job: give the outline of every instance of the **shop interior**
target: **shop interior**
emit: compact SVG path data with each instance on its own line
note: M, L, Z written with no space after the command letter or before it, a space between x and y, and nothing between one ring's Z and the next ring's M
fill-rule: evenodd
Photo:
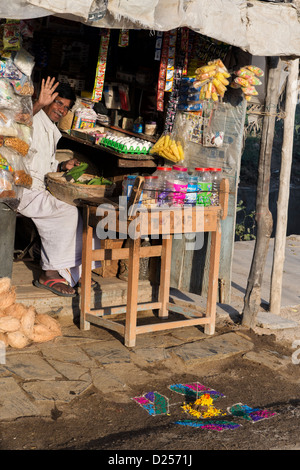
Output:
M26 21L27 32L22 39L22 47L33 56L35 62L31 77L34 86L33 101L37 98L42 80L50 76L61 82L69 82L75 91L77 98L74 107L58 125L62 135L57 148L57 160L62 161L75 157L88 164L88 174L110 179L114 187L113 198L122 194L124 181L129 175L152 176L158 166L173 165L175 161L159 152L151 150L162 136L175 130L180 139L187 138L182 132L185 124L177 112L180 95L179 88L182 77L194 75L196 69L214 61L220 60L223 68L233 70L251 63L251 55L227 44L221 43L184 28L165 33L140 29L126 30L112 29L106 30L52 16ZM214 106L209 105L206 110L207 114L191 113L193 121L193 134L185 155L184 163L191 171L197 166L221 167L224 175L230 178L231 194L235 194L243 128L245 115L245 101L241 91L229 87L217 97L215 104L217 122L223 132L218 145L216 140L203 146L201 131L204 122L211 124L209 117ZM38 262L40 243L31 221L17 216L14 252L14 260L31 260ZM140 146L141 151L124 151L104 142L103 137L109 134L121 138L133 138L143 142ZM98 273L103 277L118 276L120 266L118 262L104 263ZM162 69L165 34L169 34L167 69ZM188 267L181 266L188 274L187 279L202 279L203 275L192 276L194 260ZM229 225L229 241L233 228L232 217L225 222ZM172 80L168 80L169 63L171 63ZM94 118L86 118L86 113L92 113ZM161 89L161 80L163 73L165 82ZM175 252L180 256L181 249L175 248ZM257 96L250 96L255 102ZM195 292L200 290L197 284ZM85 116L79 117L81 111Z

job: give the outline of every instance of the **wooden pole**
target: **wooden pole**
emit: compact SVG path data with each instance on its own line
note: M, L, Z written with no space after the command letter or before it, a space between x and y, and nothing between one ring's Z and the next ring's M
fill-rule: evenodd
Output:
M290 180L293 150L295 115L298 94L297 85L299 73L299 59L295 59L290 62L288 80L287 78L285 109L286 115L284 120L283 141L281 157L280 184L277 205L277 218L276 233L274 243L274 248L272 272L271 277L270 300L270 311L275 314L280 314L282 287L282 281L285 256L286 236L288 213L288 206L290 190Z
M257 234L252 262L248 279L242 315L242 325L248 328L254 328L256 325L256 320L261 301L261 287L267 253L269 246L269 242L273 226L273 222L272 215L269 209L269 197L270 175L272 151L277 108L279 96L279 90L282 64L280 58L276 57L267 57L268 72L267 93L266 95L265 106L266 115L264 116L258 170L258 176L256 200L256 214Z

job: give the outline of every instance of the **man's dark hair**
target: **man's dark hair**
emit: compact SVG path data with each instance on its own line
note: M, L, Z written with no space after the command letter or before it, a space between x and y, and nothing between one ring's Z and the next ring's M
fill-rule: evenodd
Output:
M56 92L58 93L61 98L63 98L71 100L71 107L73 106L76 100L76 95L73 89L69 84L70 83L60 83L57 87L55 91Z

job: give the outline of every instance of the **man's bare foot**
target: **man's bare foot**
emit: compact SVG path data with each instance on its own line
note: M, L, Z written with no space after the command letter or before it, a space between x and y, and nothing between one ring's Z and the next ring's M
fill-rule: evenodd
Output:
M52 287L51 285L52 289L53 290L57 291L58 295L61 294L71 294L71 295L76 293L75 289L74 289L59 275L58 271L53 270L49 270L47 271L43 271L39 279L40 284L44 284L48 281L47 285L49 285L49 281L52 280L53 282ZM61 278L62 282L58 282Z

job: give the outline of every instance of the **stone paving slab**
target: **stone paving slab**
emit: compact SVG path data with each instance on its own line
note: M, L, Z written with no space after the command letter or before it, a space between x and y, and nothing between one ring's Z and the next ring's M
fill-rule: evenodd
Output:
M210 360L217 360L226 358L236 354L242 353L251 350L253 347L253 343L233 333L228 333L223 335L217 336L197 342L188 343L178 347L170 348L170 351L176 355L188 364Z
M278 315L273 314L269 312L258 312L257 319L257 326L270 329L277 329L296 328L300 326L299 323L293 320L284 318Z
M36 380L45 381L54 380L63 377L54 369L42 358L37 355L29 354L23 354L20 361L20 357L18 355L14 355L8 356L5 366L7 370L20 377L25 380Z
M151 363L159 361L163 361L170 358L171 356L168 350L161 347L162 348L153 347L150 347L146 348L139 348L134 351L134 353L137 357L142 359L149 363Z
M86 391L90 387L91 383L83 381L71 381L58 381L36 382L28 382L23 384L23 388L33 399L37 401L41 401L45 400L48 401L69 403L71 401L76 397Z
M9 419L11 420L27 416L37 416L41 414L38 408L28 397L12 377L4 377L0 379L0 420L4 420Z
M88 345L83 345L82 348L88 355L95 359L101 364L120 363L120 364L130 362L130 351L123 345L119 342L116 341L112 342L110 341L106 342L102 341L93 343Z
M69 380L74 380L91 381L90 373L89 372L89 368L76 364L63 362L59 361L54 361L50 359L49 362L53 367L55 369L64 377Z
M85 367L93 367L98 366L94 359L89 357L83 349L84 346L76 345L72 344L70 345L66 344L61 346L54 343L43 344L45 345L41 345L41 351L44 357L48 360L60 361L72 364L79 364Z

